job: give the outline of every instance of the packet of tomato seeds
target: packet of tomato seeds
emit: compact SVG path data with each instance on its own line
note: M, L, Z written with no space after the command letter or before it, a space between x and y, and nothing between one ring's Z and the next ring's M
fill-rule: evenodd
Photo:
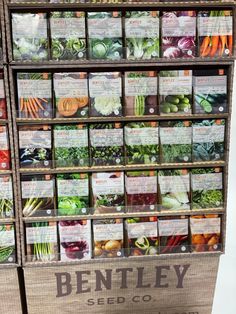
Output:
M4 76L3 72L0 72L0 120L3 119L7 119L7 115L6 100L5 92L4 81Z
M129 218L125 220L125 226L127 237L127 244L128 256L157 255L159 251L159 243L157 227L157 217L132 217L134 218Z
M126 173L125 180L125 185L127 201L128 211L131 212L138 212L153 211L157 210L158 199L157 186L157 171L130 171Z
M0 175L0 218L10 218L14 217L14 211L13 192L12 177L9 175Z
M93 220L93 253L94 258L99 258L103 257L108 258L122 257L124 253L124 236L123 223L123 219L101 219L97 220Z
M221 242L221 219L219 215L215 214L207 214L204 215L191 216L190 220L191 238L192 252L216 251L221 251L222 247Z
M158 221L158 228L160 240L160 254L186 253L189 252L189 234L188 230L189 226L189 221L187 216L179 216L173 217L160 217Z
M8 138L8 131L6 126L0 126L0 170L6 170L10 169L10 152Z
M60 245L60 261L67 261L86 260L91 258L92 251L91 246L91 220L72 220L70 221L62 221L58 222L59 233Z
M0 224L0 253L1 251L0 258L0 264L7 263L7 264L16 262L16 255L15 236L15 225L13 224Z

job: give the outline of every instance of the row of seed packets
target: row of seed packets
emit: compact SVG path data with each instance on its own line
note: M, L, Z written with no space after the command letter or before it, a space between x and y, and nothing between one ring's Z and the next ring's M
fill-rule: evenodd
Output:
M188 216L160 217L150 217L118 219L87 220L75 220L55 222L38 222L26 224L26 253L27 261L32 262L71 261L87 260L93 258L114 258L128 256L146 256L162 254L209 252L222 250L221 239L221 216L214 214L186 217Z

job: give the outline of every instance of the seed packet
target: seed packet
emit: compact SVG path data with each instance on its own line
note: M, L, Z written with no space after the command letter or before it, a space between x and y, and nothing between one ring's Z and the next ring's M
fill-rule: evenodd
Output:
M154 164L159 162L159 131L158 122L153 121L151 122L131 122L125 125L124 132L125 139L126 157L126 164Z
M17 73L17 91L18 95L17 114L19 118L37 119L48 118L52 118L52 88L51 73Z
M123 144L124 146L123 135L123 129L120 123L98 123L94 124L91 124L89 132L90 140L90 149L91 163L93 166L118 165L123 164L124 160L124 151Z
M58 260L58 251L57 228L57 222L45 222L41 222L27 223L26 226L26 256L27 262L49 262Z
M223 185L223 173L222 168L197 168L191 170L192 205L192 209L196 209L213 208L223 207L224 198Z
M207 70L194 70L193 85L194 101L193 105L194 113L207 114L205 113L214 114L224 113L228 111L227 81L227 74L225 69L209 69Z
M169 11L167 12L163 12L162 21L162 57L170 59L174 58L194 58L196 55L196 11Z
M9 264L10 263L15 263L16 261L16 256L15 237L15 226L12 224L0 224L0 264L5 263Z
M13 194L12 177L8 175L1 175L0 178L0 218L12 218L14 215Z
M160 143L161 163L184 163L192 161L192 128L191 126L192 122L184 120L185 121L176 121L160 122Z
M88 93L88 88L87 73L83 72L71 72L67 73L54 73L53 78L54 90L56 105L56 118L77 118L81 117L82 118L88 116L88 106L89 102Z
M229 10L221 11L218 10L214 11L202 11L198 12L198 29L199 51L199 55L202 57L208 57L212 58L232 56L233 50L233 12Z
M122 38L122 25L121 12L117 11L112 12L88 12L87 15L88 40L89 50L89 59L118 60L122 59L123 55Z
M126 50L127 48L126 55L127 59L132 60L147 60L159 57L160 49L159 26L159 11L126 11L125 16L125 32Z
M124 244L123 223L123 219L103 219L101 220L93 220L93 250L94 258L109 258L122 257L124 253Z
M86 260L91 258L92 249L91 246L91 220L73 220L71 221L60 221L58 224L59 228L60 248L60 253L61 261L67 261Z
M102 214L119 212L123 212L125 203L124 188L124 172L102 172L100 173L92 173L92 183L93 205L95 214Z
M130 171L126 173L125 180L125 184L127 199L128 211L131 212L154 211L157 207L158 202L157 185L157 171Z
M217 251L221 251L221 219L219 215L215 214L209 214L206 215L191 216L190 221L192 252Z
M8 130L6 126L0 126L0 170L6 170L10 169L10 158L11 160L9 144L8 139Z
M161 205L161 210L190 210L190 177L188 169L176 169L174 170L160 170L158 173L158 180L160 193Z
M134 217L126 219L125 224L126 231L127 235L128 251L128 256L157 255L159 251L159 243L157 227L157 217Z
M51 126L47 125L26 125L22 126L19 126L18 131L19 129L19 151L20 167L25 168L48 168L51 166L52 158L52 153L51 130Z
M224 160L224 149L225 127L225 120L221 119L215 120L201 120L193 122L193 153L192 151L193 157L193 162L210 161Z
M122 81L120 72L99 72L95 73L89 73L89 84L90 106L90 116L122 116L123 111L122 106Z
M5 92L4 81L4 76L3 72L0 72L0 120L3 119L7 119L7 115L6 100Z
M160 254L186 253L189 252L190 245L189 244L189 237L188 233L189 225L189 221L187 216L177 216L175 217L160 217L158 221L158 228L160 240Z
M84 59L86 56L86 46L85 23L85 12L73 11L55 11L50 13L51 44L51 51L52 59L57 60L71 60Z
M136 72L125 72L125 116L137 116L152 115L156 115L158 110L157 99L157 73L154 71L138 71L140 72L134 71Z
M13 55L13 59L16 61L24 60L37 62L49 59L48 58L48 45L47 22L47 13L14 13L11 15L12 29Z
M170 71L159 71L159 91L160 113L162 115L168 115L191 114L192 110L192 70L174 70Z
M66 125L58 125L54 126L53 132L54 138L54 149L55 163L56 167L83 167L89 165L89 160L88 137L88 129L86 125L82 124L68 124Z
M41 216L51 216L55 214L54 197L54 178L50 175L21 175L21 190L22 204L23 216L27 217L36 216L40 217Z
M89 185L88 174L84 173L75 173L71 174L58 174L56 178L57 186L57 198L58 206L57 204L58 211L58 215L66 216L81 215L85 215L89 213Z

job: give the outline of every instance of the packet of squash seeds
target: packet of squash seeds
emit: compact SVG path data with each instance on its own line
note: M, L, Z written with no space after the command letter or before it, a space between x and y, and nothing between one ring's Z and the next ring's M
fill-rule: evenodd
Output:
M192 204L192 209L202 209L206 208L208 209L214 208L223 207L224 198L223 187L223 173L222 168L199 168L191 170Z
M160 170L158 173L158 180L160 193L161 205L161 210L190 210L190 177L188 169L177 169L175 170Z
M225 119L218 119L216 120L204 120L194 121L193 124L193 162L210 161L224 160L224 149L225 127Z
M99 72L95 73L89 73L89 85L90 107L90 116L122 116L123 112L122 103L122 80L120 72Z
M12 27L13 56L13 59L16 61L23 60L40 61L48 59L48 45L47 22L47 13L12 13L11 17Z
M127 237L127 242L128 256L157 255L159 251L159 243L157 227L157 217L132 217L134 218L129 218L125 220L125 226Z
M54 149L55 163L56 167L81 167L89 165L89 160L88 137L88 131L87 126L83 124L71 125L67 124L68 125L58 125L54 126L53 134L54 136Z
M102 214L119 212L123 212L125 203L124 188L124 172L102 172L100 173L92 173L92 183L93 205L95 214Z
M10 169L10 158L11 160L9 144L8 139L8 131L7 126L0 126L0 170L6 170Z
M4 83L4 76L3 72L0 71L0 120L3 119L7 119L7 115L6 100L5 90Z
M160 42L159 35L159 11L126 11L125 16L125 36L126 44L127 52L126 50L127 59L132 60L147 60L159 57Z
M135 212L156 211L158 202L157 185L157 171L130 171L126 173L125 180L125 184L127 200L128 210L130 212Z
M154 164L159 162L159 133L158 122L131 122L125 125L124 131L125 137L126 159L126 164Z
M60 253L61 261L70 261L83 260L87 260L91 258L92 251L91 244L92 246L91 237L91 220L73 220L71 221L62 221L58 222L59 231L60 245Z
M15 263L16 261L16 256L15 237L15 226L12 224L0 224L0 263Z
M88 174L84 173L74 173L72 174L58 174L56 178L57 186L57 201L58 215L66 216L81 215L85 215L89 213L89 183Z
M192 252L216 251L221 251L222 247L221 242L221 219L219 215L215 214L207 214L205 215L191 216L190 220L191 240Z
M25 168L50 168L52 161L52 151L51 130L51 126L47 125L25 125L23 126L19 126L18 131L19 129L19 149L20 167Z
M53 216L55 213L54 191L55 187L54 178L50 175L21 175L21 190L22 206L23 216L25 217L38 216L36 217L45 216Z
M192 162L192 132L191 121L171 121L165 122L163 120L160 124L160 145L161 163L177 163Z
M17 109L19 118L39 119L46 118L53 118L52 107L52 78L50 73L17 73L17 82L18 104Z
M123 55L122 38L122 20L121 18L122 14L118 10L113 12L88 12L87 19L88 36L89 54L89 59L100 59L117 60L122 59Z
M120 123L99 123L95 124L91 124L89 132L90 140L90 149L91 165L97 166L112 165L119 165L123 164L124 160L123 135L123 129Z
M207 113L212 114L223 113L227 112L228 108L227 83L227 73L225 69L208 69L206 70L194 70L193 86L194 100L194 113Z
M121 219L104 219L100 220L93 220L93 248L94 258L109 258L122 257L124 253L124 241L123 220Z
M175 217L160 217L158 221L158 228L160 240L160 254L186 253L189 252L189 235L188 231L189 225L189 221L187 216L177 216Z
M14 217L14 209L13 204L14 206L13 198L13 194L12 177L8 175L4 175L0 176L0 218L10 218Z
M138 71L140 72L134 71L136 72L125 72L125 115L130 116L156 115L158 110L157 101L157 73L154 71Z
M26 232L26 258L28 262L49 262L58 260L58 250L57 227L57 222L49 222L45 221L47 222L42 222L26 223L25 234Z
M191 114L192 110L192 70L174 70L170 71L159 71L159 92L160 114L163 115L168 115Z
M61 118L76 118L80 117L82 118L88 116L88 107L89 101L88 94L88 90L87 73L83 72L70 72L68 73L54 73L53 78L54 90L56 105L56 117Z
M52 55L52 59L57 60L71 60L84 59L86 56L86 45L85 22L85 12L73 11L55 11L51 13L50 20L51 37Z

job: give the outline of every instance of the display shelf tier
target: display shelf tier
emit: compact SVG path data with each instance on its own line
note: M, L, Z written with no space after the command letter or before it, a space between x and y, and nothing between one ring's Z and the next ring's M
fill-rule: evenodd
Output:
M0 270L3 269L7 269L16 268L20 266L18 263L2 263L4 264L0 264Z
M9 223L13 223L17 220L14 218L0 218L0 225L3 224L4 224L7 223L5 224Z
M8 120L6 119L0 119L0 125L7 125L8 124Z
M0 170L0 175L3 175L12 174L12 170Z

